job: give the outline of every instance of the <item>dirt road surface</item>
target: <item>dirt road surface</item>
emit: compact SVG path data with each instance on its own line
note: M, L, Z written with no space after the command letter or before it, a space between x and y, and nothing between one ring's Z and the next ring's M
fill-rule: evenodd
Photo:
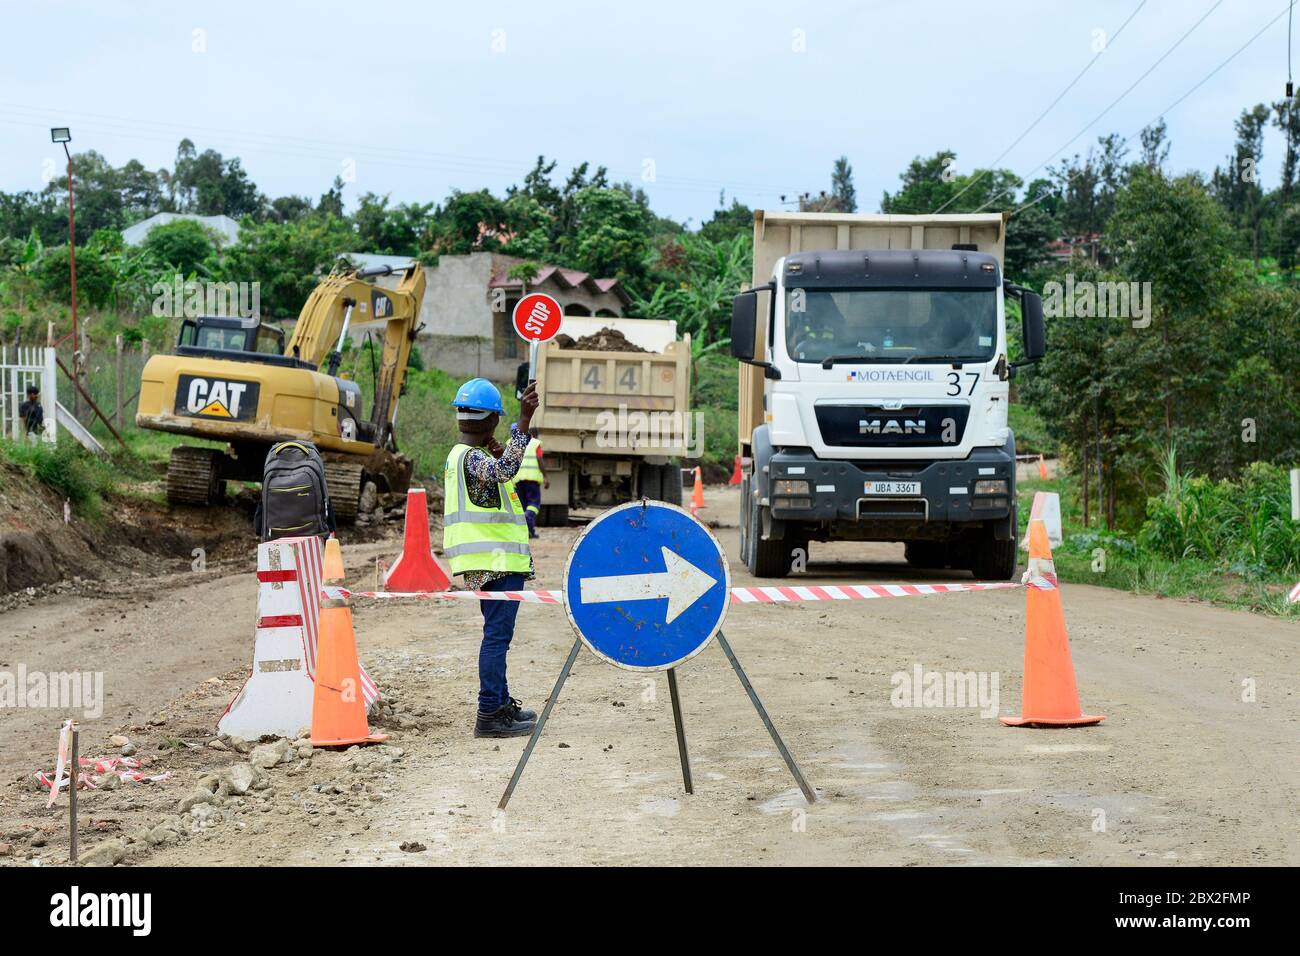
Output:
M973 707L896 707L891 676L916 669L997 675L1000 714L1019 713L1025 597L1019 590L849 602L732 607L724 630L820 800L808 808L717 645L711 646L679 670L697 793L683 794L666 680L617 670L583 651L505 816L493 812L525 742L472 739L480 616L473 602L359 602L355 612L362 658L396 705L387 751L325 752L268 771L269 788L229 802L216 823L148 848L137 841L128 862L143 865L369 863L396 864L1215 864L1300 863L1294 811L1300 774L1300 718L1294 624L1231 610L1066 584L1063 595L1084 710L1108 716L1101 726L1066 730L1011 729ZM121 732L169 781L83 793L83 846L145 830L175 808L201 774L232 765L240 754L209 748L217 719L239 684L250 656L256 587L249 573L181 573L115 596L57 597L0 616L0 670L103 670L107 697L101 718L83 720L83 751L108 754L108 735ZM0 864L58 863L67 853L66 812L30 786L31 771L52 766L61 711L0 709ZM523 606L510 659L511 692L539 710L575 637L561 608ZM901 562L901 545L815 545L803 584L965 579L952 572L915 572ZM733 559L733 584L752 583L736 558L736 492L716 487L705 511ZM559 587L563 561L578 529L546 529L536 550L540 587ZM351 586L372 584L374 557L395 553L396 540L344 548Z

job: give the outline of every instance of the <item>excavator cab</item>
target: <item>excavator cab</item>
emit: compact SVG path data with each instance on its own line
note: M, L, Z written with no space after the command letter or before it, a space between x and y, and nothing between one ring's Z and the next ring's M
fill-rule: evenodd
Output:
M286 337L284 331L277 326L264 324L257 318L248 318L217 316L204 316L193 319L183 319L174 354L182 356L258 362L289 367L315 368L309 364L284 355Z

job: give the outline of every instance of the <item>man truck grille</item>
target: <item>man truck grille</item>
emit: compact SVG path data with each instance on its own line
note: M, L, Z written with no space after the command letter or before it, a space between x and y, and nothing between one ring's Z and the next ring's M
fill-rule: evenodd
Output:
M961 443L970 410L967 405L915 405L889 409L875 405L817 405L814 410L823 442L830 446L853 447L914 447L955 446Z

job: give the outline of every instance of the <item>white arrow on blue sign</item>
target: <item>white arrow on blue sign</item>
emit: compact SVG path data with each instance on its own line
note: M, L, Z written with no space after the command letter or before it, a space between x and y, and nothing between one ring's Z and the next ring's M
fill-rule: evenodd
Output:
M682 508L660 502L631 502L602 513L581 532L567 560L564 582L566 611L580 639L599 657L621 668L643 671L670 669L702 651L720 628L730 603L730 571L724 550L709 529Z

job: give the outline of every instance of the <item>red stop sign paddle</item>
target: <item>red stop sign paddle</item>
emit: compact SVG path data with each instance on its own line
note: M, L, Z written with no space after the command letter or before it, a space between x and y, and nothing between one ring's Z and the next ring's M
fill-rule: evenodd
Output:
M512 314L515 329L522 338L530 342L547 342L558 334L563 317L562 308L556 300L548 295L533 292L521 299L515 307Z

